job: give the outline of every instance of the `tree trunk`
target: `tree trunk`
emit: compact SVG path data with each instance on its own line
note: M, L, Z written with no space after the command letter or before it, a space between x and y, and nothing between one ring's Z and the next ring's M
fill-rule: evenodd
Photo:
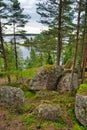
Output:
M0 51L2 55L2 57L4 60L4 68L6 72L8 71L7 59L5 50L3 42L2 30L1 17L0 20ZM8 83L9 82L10 84L11 81L10 76L7 72Z
M81 6L82 0L79 0L79 4L78 13L78 17L77 26L76 39L76 44L75 49L73 63L72 68L71 81L71 85L73 89L73 79L75 66L77 57L78 47L79 40L79 36L80 22L80 18L81 10Z
M61 54L62 42L61 29L61 23L62 15L61 17L62 13L62 0L60 0L59 7L59 11L58 24L58 38L57 51L57 65L60 65L60 60Z
M84 27L84 39L83 52L83 60L82 63L83 61L82 68L82 83L83 83L85 75L85 70L87 66L86 67L87 59L87 0L86 0L85 7L85 18L84 22L85 20L84 24L85 22Z
M15 30L15 23L13 23L13 27L14 37L14 48L15 58L15 62L16 70L18 70L18 59L17 50L16 39L15 35L16 37Z

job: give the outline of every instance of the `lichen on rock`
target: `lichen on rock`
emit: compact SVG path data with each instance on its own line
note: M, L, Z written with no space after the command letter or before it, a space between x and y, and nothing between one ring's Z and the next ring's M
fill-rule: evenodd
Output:
M34 78L30 81L29 88L32 90L45 90L43 89L51 90L55 90L57 86L57 82L60 77L60 75L61 77L64 71L64 69L60 66L48 65L50 66L46 65L48 66L43 66L40 70L38 74L36 74Z
M42 118L46 120L53 121L60 121L62 118L62 114L61 109L59 105L53 104L48 101L42 101L40 105L36 107L35 111L34 112L37 116Z
M0 105L7 106L14 106L17 107L15 106L23 107L24 105L24 92L19 88L8 86L0 86Z
M75 106L75 111L76 117L79 122L86 127L87 127L87 84L84 85L83 83L82 86L81 84L78 90L76 95Z

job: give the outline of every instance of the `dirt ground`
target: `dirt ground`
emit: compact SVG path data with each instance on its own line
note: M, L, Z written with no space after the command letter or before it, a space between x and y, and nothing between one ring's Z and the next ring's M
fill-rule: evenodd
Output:
M11 117L11 116L7 110L5 110L1 105L0 107L0 130L26 130L24 127L24 123L19 121L19 116L15 118L16 117Z

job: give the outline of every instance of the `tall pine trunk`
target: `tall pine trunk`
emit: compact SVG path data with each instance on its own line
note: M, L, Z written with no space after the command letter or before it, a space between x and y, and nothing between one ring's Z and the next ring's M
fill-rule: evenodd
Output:
M77 27L76 38L76 42L74 55L72 68L71 81L71 85L73 89L73 81L74 71L76 63L77 55L78 49L79 37L80 23L80 18L81 10L81 6L82 0L79 0L79 3L78 14Z
M83 61L82 68L83 68L82 71L82 83L83 83L85 75L85 70L87 66L86 67L87 59L87 0L86 0L85 7L85 12L84 25L84 39L83 52L83 59L82 63Z
M61 27L62 15L62 0L60 0L59 7L59 11L58 24L58 38L57 51L57 65L60 65L60 60L61 54L62 42L62 38L61 33L62 35L61 31Z
M15 23L13 23L13 27L14 37L14 48L15 60L15 65L17 71L18 69L18 61L17 48L16 40L15 27Z
M2 26L1 19L0 17L0 43L1 41L0 45L1 44L0 48L1 46L0 50L1 50L2 57L4 61L4 68L6 72L8 71L8 67L6 54L3 42L2 30ZM10 83L11 82L10 75L7 73L8 82Z

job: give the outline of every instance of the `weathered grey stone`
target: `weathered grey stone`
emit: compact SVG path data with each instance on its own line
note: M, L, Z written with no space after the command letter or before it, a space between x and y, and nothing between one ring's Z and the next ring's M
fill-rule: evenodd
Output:
M78 94L76 95L75 108L75 112L77 120L83 125L87 127L87 96L83 96L83 95Z
M60 106L59 105L55 105L51 104L48 102L43 102L38 106L37 107L34 112L36 115L46 120L55 121L60 121L62 119L62 115Z
M73 85L72 86L74 87L71 87L71 73L65 73L65 74L60 80L60 81L57 86L57 90L61 93L68 92L66 91L71 92L74 90L77 90L78 88L78 76L75 72L73 78L73 83L72 81Z
M29 85L30 89L35 90L44 90L42 89L55 90L57 87L57 82L59 77L60 79L60 75L61 76L63 72L63 68L60 66L51 66L53 65L49 66L51 65L47 66L47 68L45 67L46 68L43 67L35 77L31 80Z
M19 88L8 86L0 86L0 105L7 106L11 106L18 105L19 107L23 107L24 103L24 95L23 91Z

